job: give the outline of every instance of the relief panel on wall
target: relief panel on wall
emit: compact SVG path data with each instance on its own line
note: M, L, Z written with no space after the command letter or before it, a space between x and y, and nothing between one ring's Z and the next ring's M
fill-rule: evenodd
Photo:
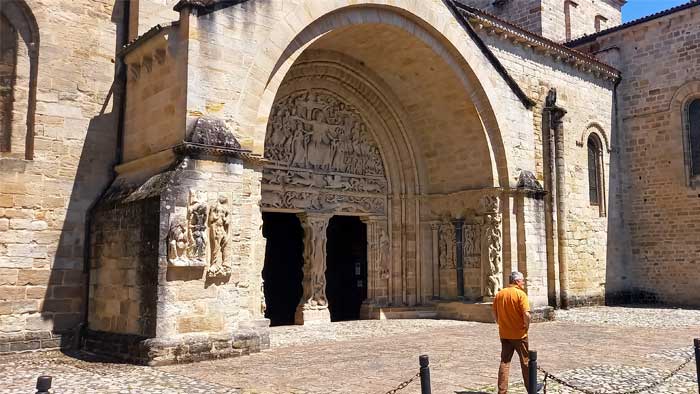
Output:
M325 91L312 89L294 93L278 101L273 108L268 126L265 148L265 156L271 163L265 167L263 178L263 208L384 214L386 210L386 200L387 186L382 159L379 149L357 109Z

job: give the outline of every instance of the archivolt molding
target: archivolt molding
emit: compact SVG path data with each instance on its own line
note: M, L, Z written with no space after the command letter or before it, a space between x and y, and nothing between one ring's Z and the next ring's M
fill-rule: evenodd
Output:
M691 168L691 151L689 130L688 107L691 102L696 99L700 99L700 80L694 80L686 83L679 88L674 94L669 104L670 116L670 129L681 133L684 171L686 185L695 188L700 188L700 177L696 177L691 176L692 171Z
M609 153L612 151L610 146L609 139L606 133L603 128L599 123L595 122L591 122L583 131L580 139L576 142L579 147L585 147L588 139L591 134L596 134L604 145L606 152Z
M343 55L325 51L314 51L311 56L302 60L291 69L279 91L271 117L265 148L266 155L273 163L265 168L263 206L275 210L333 211L354 214L386 214L386 197L417 193L419 189L418 170L405 125L404 115L387 103L391 98L380 97L376 81L349 66L352 62ZM305 131L311 139L309 149L320 148L319 152L311 152L308 164L295 152L301 149L282 142L291 140L280 125L282 117L299 137ZM360 161L353 152L365 145L369 159L375 150L380 157L366 162L369 167L355 167ZM293 114L284 108L292 106ZM351 166L342 165L339 160ZM317 130L324 135L316 135ZM359 144L356 148L351 142Z
M700 80L693 80L687 82L677 89L671 99L669 103L669 110L670 110L676 113L682 113L679 111L683 111L689 102L693 99L700 97Z
M444 4L434 3L427 4L407 2L404 9L390 4L383 0L367 1L368 4L340 5L341 1L333 2L307 0L285 18L286 22L271 33L266 47L261 49L261 58L257 59L251 68L250 75L267 75L268 79L264 86L259 86L260 81L249 77L241 105L247 108L258 108L256 119L242 119L243 124L253 125L257 141L262 141L271 107L284 77L297 59L311 44L330 31L361 23L374 23L391 25L400 28L428 45L454 70L455 74L463 83L481 118L485 130L492 162L497 164L493 167L493 177L502 186L510 183L506 152L500 130L500 125L488 95L466 58L473 59L476 67L484 73L492 71L486 61L456 22L446 27L446 21L454 19ZM440 32L426 30L430 26L441 27Z

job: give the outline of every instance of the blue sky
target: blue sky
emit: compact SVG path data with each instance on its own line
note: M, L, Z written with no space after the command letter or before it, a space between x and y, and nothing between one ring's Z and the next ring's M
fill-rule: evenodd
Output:
M649 15L675 6L689 2L689 0L628 0L628 3L623 7L622 12L623 23Z

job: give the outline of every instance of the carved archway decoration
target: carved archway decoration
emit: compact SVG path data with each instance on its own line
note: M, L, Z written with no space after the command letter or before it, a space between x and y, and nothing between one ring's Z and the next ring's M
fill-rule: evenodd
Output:
M265 156L271 163L265 167L263 178L263 209L342 212L364 214L385 214L387 185L383 161L379 148L372 136L367 124L356 108L337 96L323 89L305 89L290 94L278 100L272 109L265 144Z

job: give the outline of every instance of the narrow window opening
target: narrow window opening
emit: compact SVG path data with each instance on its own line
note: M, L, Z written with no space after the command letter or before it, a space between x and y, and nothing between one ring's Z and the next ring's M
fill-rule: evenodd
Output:
M13 117L14 95L16 77L18 38L17 32L4 15L0 14L0 152L10 152L11 148Z
M591 205L595 206L599 206L601 201L600 178L600 149L598 144L594 137L589 137L587 142L588 156L588 167L589 189L589 200Z
M700 176L700 99L696 99L691 102L688 108L689 132L689 138L691 166L691 176Z

